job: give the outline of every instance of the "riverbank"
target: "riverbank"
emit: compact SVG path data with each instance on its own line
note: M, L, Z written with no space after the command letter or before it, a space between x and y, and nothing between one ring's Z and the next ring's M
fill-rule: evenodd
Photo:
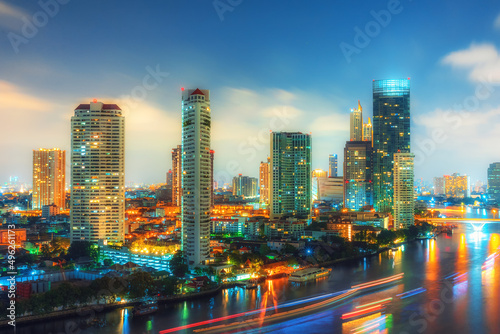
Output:
M16 325L22 324L39 322L47 320L64 318L82 315L83 317L98 313L105 311L139 305L142 301L138 300L136 301L130 301L125 303L121 302L106 304L95 304L82 307L77 307L70 309L52 312L39 315L33 315L18 317L15 319ZM157 299L159 304L173 303L180 302L197 298L212 296L218 294L222 289L222 285L219 285L213 289L187 294L182 294L166 297L161 297ZM0 320L0 328L5 327L11 327L8 323L11 319L6 319L4 320Z

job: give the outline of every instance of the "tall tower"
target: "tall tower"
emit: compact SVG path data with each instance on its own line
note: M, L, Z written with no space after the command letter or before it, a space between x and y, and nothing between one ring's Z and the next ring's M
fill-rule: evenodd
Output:
M270 167L271 173L271 187L270 191L271 197L271 218L282 218L293 217L301 219L309 219L311 214L311 135L299 132L271 132L271 163Z
M487 192L491 199L496 200L500 205L500 162L498 162L490 164L487 172L488 184Z
M210 207L213 208L214 204L214 150L210 150Z
M270 158L268 157L266 162L262 162L260 163L259 172L259 176L260 180L259 184L259 188L260 204L265 205L269 205L270 195L269 190L270 192L270 182L269 184L270 178L269 170L270 164Z
M337 177L338 175L338 158L337 154L330 154L329 157L329 177Z
M66 166L65 151L57 148L51 149L45 149L41 148L38 150L33 150L33 183L32 206L33 209L40 209L44 206L54 204L63 210L65 207L65 170Z
M125 203L124 152L125 137L124 120L121 109L115 104L104 104L94 99L90 104L81 104L75 109L75 113L71 120L72 139L71 144L71 208L70 212L71 228L71 241L85 241L96 242L101 239L111 242L124 242L124 223L125 219L124 210Z
M395 153L394 156L394 227L397 229L402 228L406 228L414 224L414 196L413 192L414 182L414 155L411 153Z
M351 109L350 118L350 140L353 141L362 141L363 139L363 125L362 108L360 104L360 101L358 99L358 108L356 109Z
M360 210L363 206L372 205L373 203L372 153L372 149L371 142L365 141L347 141L344 151L344 207L356 211Z
M368 122L363 124L363 141L367 141L371 143L372 143L373 139L373 129L370 118L368 118Z
M182 146L178 145L177 147L172 149L172 201L175 206L181 206L182 192Z
M211 197L213 184L211 178L210 132L211 123L210 95L209 90L189 89L183 90L182 97L182 208L182 248L188 260L189 266L195 266L205 263L209 256L210 213Z
M374 162L374 206L377 211L386 212L391 210L393 202L393 177L394 153L410 153L410 83L409 79L390 79L388 80L373 80L373 140Z

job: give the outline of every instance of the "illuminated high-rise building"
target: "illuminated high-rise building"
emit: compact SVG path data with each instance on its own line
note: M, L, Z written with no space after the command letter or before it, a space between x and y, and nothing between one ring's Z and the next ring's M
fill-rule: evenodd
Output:
M329 157L329 177L337 177L338 175L338 158L337 154L330 154Z
M271 219L293 217L301 219L309 219L311 214L311 135L299 132L271 132L271 158L270 156L271 185L270 193L271 199Z
M189 89L183 90L182 97L182 206L181 210L182 216L182 248L190 266L197 266L205 263L209 256L210 215L212 187L210 143L211 123L210 94L209 90Z
M260 163L259 172L259 195L260 199L259 200L260 204L267 205L269 205L270 197L270 173L269 175L270 167L270 158L268 157L266 162L262 162Z
M173 173L171 168L167 173L166 176L166 185L168 186L172 186L173 177Z
M403 228L407 228L414 224L414 156L412 153L394 153L394 226L396 229Z
M172 201L175 206L181 206L182 192L182 145L178 145L177 147L172 149Z
M51 149L45 149L41 148L38 150L33 150L33 181L32 204L32 209L41 209L45 206L54 204L61 209L65 209L65 176L66 160L65 151L57 148Z
M121 109L115 104L104 104L95 100L89 104L81 104L75 109L75 113L71 120L72 139L71 144L71 206L70 210L71 230L71 240L95 242L99 240L106 240L110 242L123 242L124 238L125 206L125 172L124 168L125 124Z
M454 173L451 175L445 175L444 180L445 194L447 197L460 198L470 197L470 177L466 175L461 175L458 173Z
M386 212L392 209L394 189L393 179L394 153L410 153L410 83L409 79L401 79L391 80L373 80L373 139L374 169L373 173L374 193L374 206L377 211Z
M367 141L371 143L372 143L373 137L373 129L371 121L371 118L368 118L368 122L363 124L363 141Z
M313 201L319 200L321 196L320 191L320 180L326 178L328 178L328 172L320 169L316 169L312 171L312 186L311 184L312 190L312 197Z
M444 177L434 177L433 180L433 194L436 196L444 195L445 193L445 181Z
M496 162L491 164L490 165L487 172L488 181L488 185L487 192L491 199L496 200L500 205L500 162Z
M234 196L241 196L244 198L254 198L258 196L258 179L253 177L243 176L240 174L233 178L232 188Z
M214 150L210 150L210 194L210 207L213 208L214 204L214 190L215 186L214 181Z
M344 207L350 210L359 211L362 207L374 204L373 203L373 188L372 165L372 149L371 142L365 141L347 141L344 151Z
M358 99L358 108L356 109L351 109L350 118L350 140L353 141L362 141L363 139L363 125L362 108L360 104L360 101Z

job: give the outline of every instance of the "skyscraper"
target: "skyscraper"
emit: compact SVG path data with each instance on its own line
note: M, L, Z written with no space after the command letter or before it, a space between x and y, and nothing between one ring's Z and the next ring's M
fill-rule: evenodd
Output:
M359 211L362 207L373 204L373 188L372 165L372 149L371 142L365 141L347 141L344 151L344 207L350 210Z
M115 104L104 104L94 99L90 104L81 104L75 109L75 113L71 120L72 139L71 144L71 209L70 213L71 227L71 240L96 242L101 239L113 242L122 242L124 238L124 223L125 219L124 210L125 203L124 168L124 147L125 137L124 119L121 109Z
M209 90L190 89L183 90L182 97L182 204L182 248L190 266L195 266L205 263L209 256L210 210L212 189L210 143L211 121L210 94Z
M166 176L166 185L168 186L172 186L173 178L173 173L171 168L167 173Z
M253 177L243 176L240 174L233 178L233 183L232 187L234 196L241 196L245 198L253 198L258 196L258 179Z
M214 204L214 187L215 189L214 180L214 150L210 150L210 207L213 208Z
M488 190L487 188L488 194L492 200L496 200L499 204L500 202L500 162L496 162L491 164L490 165L487 172L488 182Z
M356 109L351 109L350 118L350 140L353 141L362 141L363 139L363 125L362 108L360 104L360 101L358 99L358 108Z
M269 173L270 163L270 158L268 157L266 162L262 162L260 163L259 172L259 179L260 177L259 188L260 204L265 205L269 205L270 195L269 190L270 192L270 177Z
M434 177L433 180L433 193L435 196L444 195L445 193L445 181L444 177Z
M182 145L178 145L177 147L172 149L172 190L172 201L175 206L181 206L182 192Z
M402 228L406 228L414 224L414 194L413 190L414 184L414 155L411 153L395 153L394 156L394 227L397 229Z
M377 211L387 212L392 208L394 191L393 186L393 177L394 153L410 153L410 83L409 79L401 79L391 80L373 80L373 141L374 163L374 206Z
M328 178L328 172L325 171L320 169L316 169L312 171L312 186L311 184L312 190L312 197L313 201L320 200L321 195L320 192L320 180L323 179Z
M371 143L372 143L373 137L373 129L370 118L368 118L368 122L363 124L363 141L367 141Z
M43 206L55 204L57 206L61 209L65 209L65 172L66 166L65 151L57 148L51 149L45 149L41 148L38 150L33 150L33 182L32 205L32 209L42 209Z
M329 157L329 177L337 177L338 175L338 158L337 154L330 154Z
M311 212L311 135L299 132L271 132L271 163L270 167L271 173L271 187L270 191L271 197L271 218L282 218L293 217L301 219L309 219Z
M454 173L451 175L445 175L444 180L445 194L447 197L460 198L470 197L470 178L466 175L461 175L458 173Z

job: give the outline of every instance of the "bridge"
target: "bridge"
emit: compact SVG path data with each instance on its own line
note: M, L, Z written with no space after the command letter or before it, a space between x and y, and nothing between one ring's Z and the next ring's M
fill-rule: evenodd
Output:
M487 224L496 223L500 223L500 219L488 218L431 218L422 218L418 221L424 221L430 223L436 224L457 223L470 223L476 232L480 232L486 223Z

